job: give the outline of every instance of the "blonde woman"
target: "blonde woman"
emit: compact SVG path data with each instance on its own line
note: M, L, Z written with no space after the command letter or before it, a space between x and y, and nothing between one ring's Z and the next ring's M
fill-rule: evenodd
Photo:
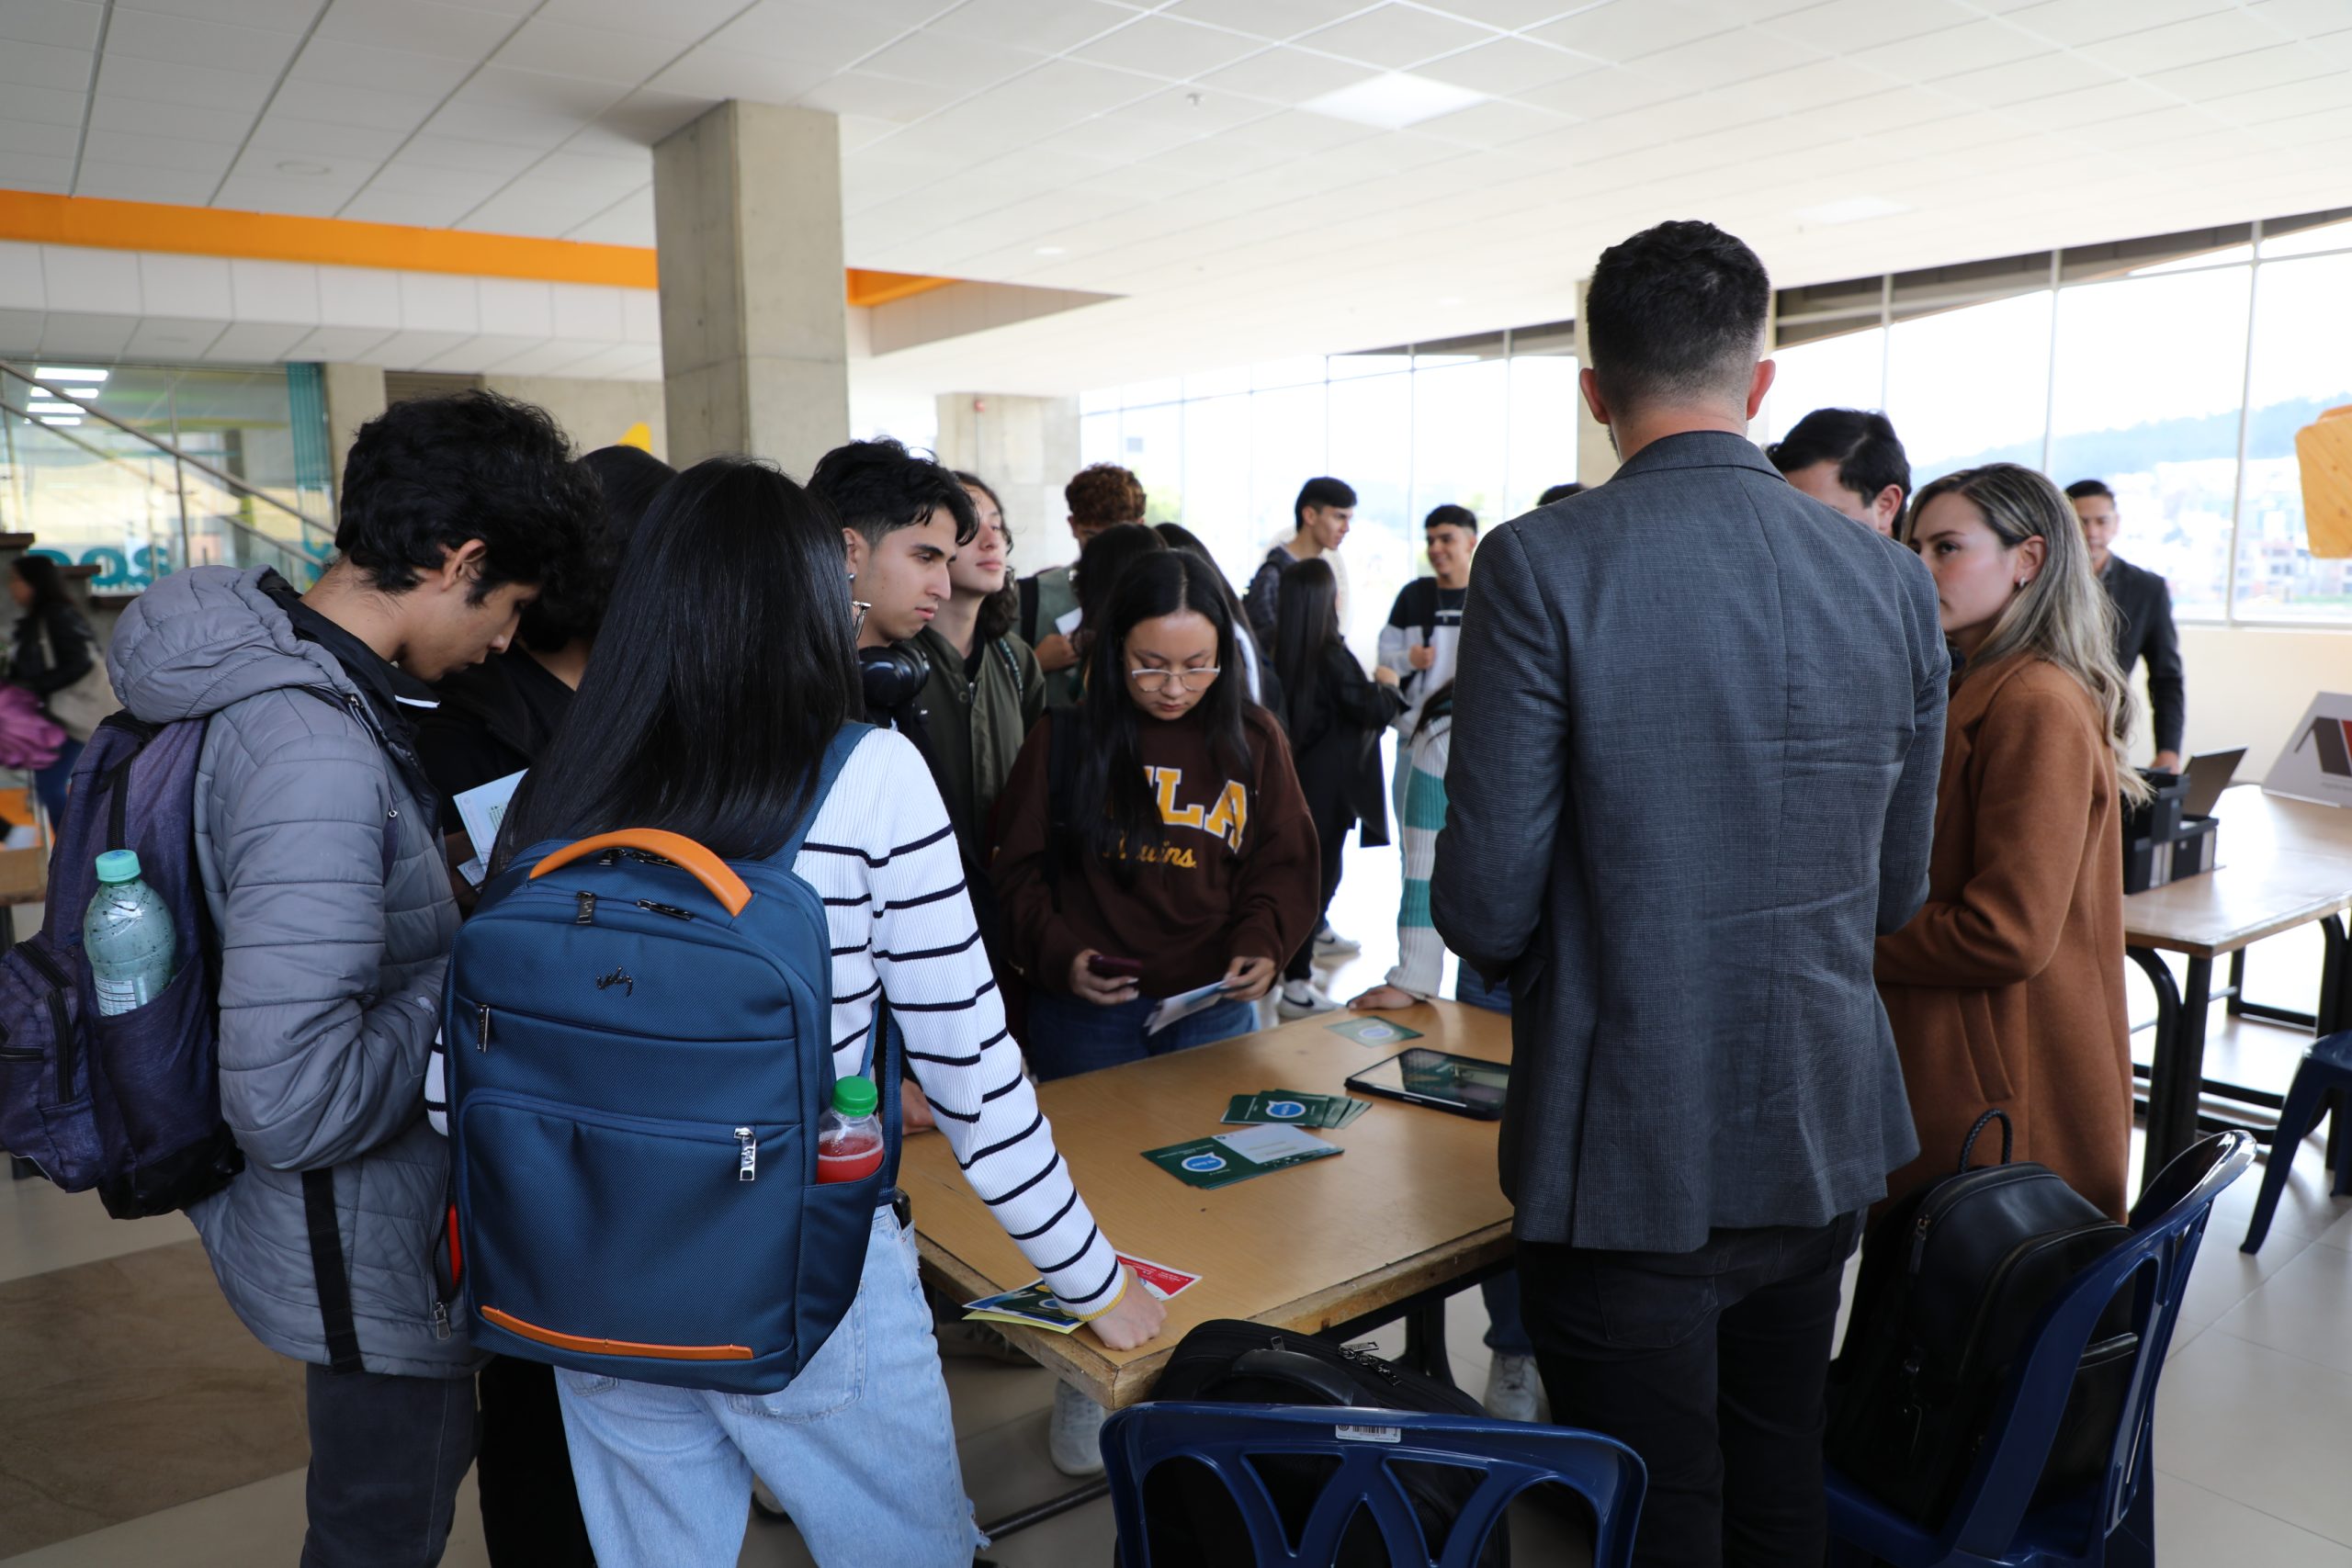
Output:
M1956 655L1926 906L1903 930L1877 941L1876 975L1894 1030L1922 1152L1888 1179L1891 1199L1951 1170L1970 1123L1990 1107L2007 1111L2017 1133L2017 1157L2042 1162L2119 1220L2124 1215L2132 1097L2123 987L2120 798L2145 798L2145 784L2126 761L2133 703L2113 657L2109 604L2089 568L2086 544L2067 502L2045 476L2018 465L1998 464L1951 474L1919 491L1904 535L1936 577L1941 624Z

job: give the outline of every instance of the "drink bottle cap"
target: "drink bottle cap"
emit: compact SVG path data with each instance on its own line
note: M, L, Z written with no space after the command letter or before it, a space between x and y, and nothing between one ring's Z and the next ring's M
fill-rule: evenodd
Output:
M96 880L105 885L125 884L139 879L141 870L137 852L128 850L115 850L100 853L96 859Z
M837 1080L833 1088L832 1109L842 1117L862 1117L873 1114L878 1102L877 1088L872 1080L861 1075Z

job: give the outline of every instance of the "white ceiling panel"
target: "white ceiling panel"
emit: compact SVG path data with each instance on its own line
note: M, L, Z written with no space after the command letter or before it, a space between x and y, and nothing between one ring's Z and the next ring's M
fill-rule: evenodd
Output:
M1370 8L1375 0L1181 0L1164 8L1165 14L1182 19L1221 27L1273 39L1290 39Z
M324 0L127 0L116 6L118 11L131 9L266 30L300 34L317 17Z
M744 9L744 0L662 0L659 5L648 5L642 0L545 0L532 15L537 19L631 33L681 43L697 40Z
M199 108L126 96L119 94L101 94L90 104L89 125L94 132L101 130L174 139L187 138L233 146L243 141L255 122L252 111L241 109ZM0 113L11 106L0 98Z
M758 0L751 8L704 39L712 46L811 65L839 68L884 46L907 30L905 25L880 11L850 4L829 6L797 3L793 0Z
M0 152L26 154L73 159L80 144L80 132L73 125L56 125L0 118ZM0 107L6 107L5 101L0 101Z
M909 35L858 61L859 71L919 84L944 91L943 103L1041 64L1046 57L1035 52L976 39L946 37L926 32Z
M338 216L356 220L432 228L453 227L462 220L476 199L438 191L410 192L370 187L356 196L338 211Z
M200 357L225 329L225 323L219 320L149 317L141 320L122 351L130 357L166 360L186 360Z
M288 354L288 358L315 360L324 362L370 362L371 351L391 334L383 330L364 327L321 327L299 341Z
M640 34L551 20L541 15L531 17L492 57L498 65L633 86L643 81L653 64L671 52Z
M141 313L137 256L127 253L53 245L40 246L46 309L53 312L119 312L134 317Z
M0 85L0 106L4 106L7 118L80 127L89 106L89 95L78 85L71 90L16 84ZM0 49L0 56L8 51Z
M968 0L933 21L927 30L942 37L978 40L1049 54L1060 53L1135 18L1136 13L1125 6L1100 3L1096 0Z
M2064 47L2076 47L2230 9L2230 0L2141 0L2131 6L2119 6L2111 0L2041 0L2008 13L2007 20L2049 41Z
M44 319L41 332L40 351L47 356L80 355L119 357L140 321L133 316L62 311L52 309Z
M107 53L160 62L177 66L196 66L229 72L275 73L285 66L301 39L299 31L271 31L178 16L171 16L123 7L117 10L107 30Z
M803 94L795 101L807 107L903 122L915 120L962 96L956 90L856 71L842 72Z
M232 172L222 183L210 204L224 209L264 211L299 216L334 217L358 191L360 181L334 182L311 177Z
M369 361L396 368L413 368L438 355L460 345L476 334L469 333L450 333L422 331L404 331L387 337L370 350L368 356Z
M334 0L313 35L319 40L447 57L473 63L484 59L516 26L516 17L496 10L435 0Z
M565 237L587 243L650 246L655 243L653 201L650 185L645 190L630 195L567 233Z
M831 73L821 65L797 62L716 44L696 46L649 81L664 96L695 97L710 104L736 97L763 102L788 102L827 80Z
M96 0L10 0L0 7L0 39L12 43L84 50L95 49L105 7Z
M1521 38L1501 39L1417 65L1414 73L1495 96L1510 96L1567 79L1596 68L1600 61Z
M1077 58L1163 78L1186 80L1213 72L1270 47L1261 39L1163 17L1140 17L1130 24L1105 34L1072 51Z
M298 119L322 120L361 129L408 132L417 128L439 107L436 98L334 85L314 80L289 79L279 85L269 105L273 113Z
M1303 48L1398 70L1430 58L1487 42L1498 36L1488 28L1403 5L1387 4L1316 30L1296 40Z
M313 38L297 58L290 75L294 80L440 98L462 84L474 66L471 61L396 48Z
M257 112L268 99L276 78L272 74L213 70L119 55L107 51L98 74L97 90L102 95L117 94L162 103ZM78 78L60 73L48 79L51 85ZM10 51L0 51L0 60Z

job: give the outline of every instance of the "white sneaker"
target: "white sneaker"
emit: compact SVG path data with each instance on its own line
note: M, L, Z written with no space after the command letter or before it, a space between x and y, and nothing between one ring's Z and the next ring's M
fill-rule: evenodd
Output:
M1281 988L1276 1010L1283 1021L1296 1021L1339 1010L1340 1005L1306 982L1286 981Z
M1498 1354L1493 1357L1482 1403L1487 1412L1499 1419L1530 1422L1538 1420L1542 1384L1532 1356Z
M1348 957L1359 955L1362 952L1362 943L1339 934L1327 920L1318 931L1314 940L1314 952L1317 957Z
M1076 1386L1057 1382L1049 1427L1049 1455L1054 1467L1068 1477L1083 1478L1101 1474L1105 1469L1100 1448L1101 1431L1108 1411Z
M760 1515L774 1518L784 1518L788 1517L786 1509L767 1484L754 1473L752 1483L752 1498L753 1506Z

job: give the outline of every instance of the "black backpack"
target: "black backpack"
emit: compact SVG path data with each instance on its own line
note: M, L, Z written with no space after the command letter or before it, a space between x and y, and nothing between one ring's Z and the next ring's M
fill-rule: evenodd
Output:
M2131 1235L2043 1165L2010 1162L2014 1136L2007 1114L1995 1109L1978 1119L1962 1149L1958 1173L1914 1192L1892 1206L1866 1238L1846 1342L1830 1372L1825 1456L1848 1477L1891 1506L1930 1527L1946 1517L1976 1460L2006 1379L2044 1310L2087 1267ZM2084 1357L2036 1495L2039 1503L2096 1483L2109 1456L2138 1346L2128 1292L2118 1295ZM2002 1123L2002 1163L1977 1170L1968 1167L1977 1137L1995 1117Z
M1362 1351L1246 1321L1212 1319L1185 1334L1153 1388L1154 1400L1370 1408L1486 1416L1478 1402L1462 1390ZM1145 1478L1144 1497L1152 1568L1224 1568L1252 1561L1251 1547L1238 1512L1222 1483L1197 1463L1169 1462ZM1465 1467L1422 1465L1401 1476L1426 1540L1438 1548L1485 1474ZM1333 1461L1312 1456L1268 1456L1251 1461L1278 1511L1295 1534L1310 1512ZM1390 1556L1370 1517L1359 1513L1343 1540L1333 1568L1388 1568ZM1499 1521L1477 1560L1478 1568L1509 1568L1507 1523Z

